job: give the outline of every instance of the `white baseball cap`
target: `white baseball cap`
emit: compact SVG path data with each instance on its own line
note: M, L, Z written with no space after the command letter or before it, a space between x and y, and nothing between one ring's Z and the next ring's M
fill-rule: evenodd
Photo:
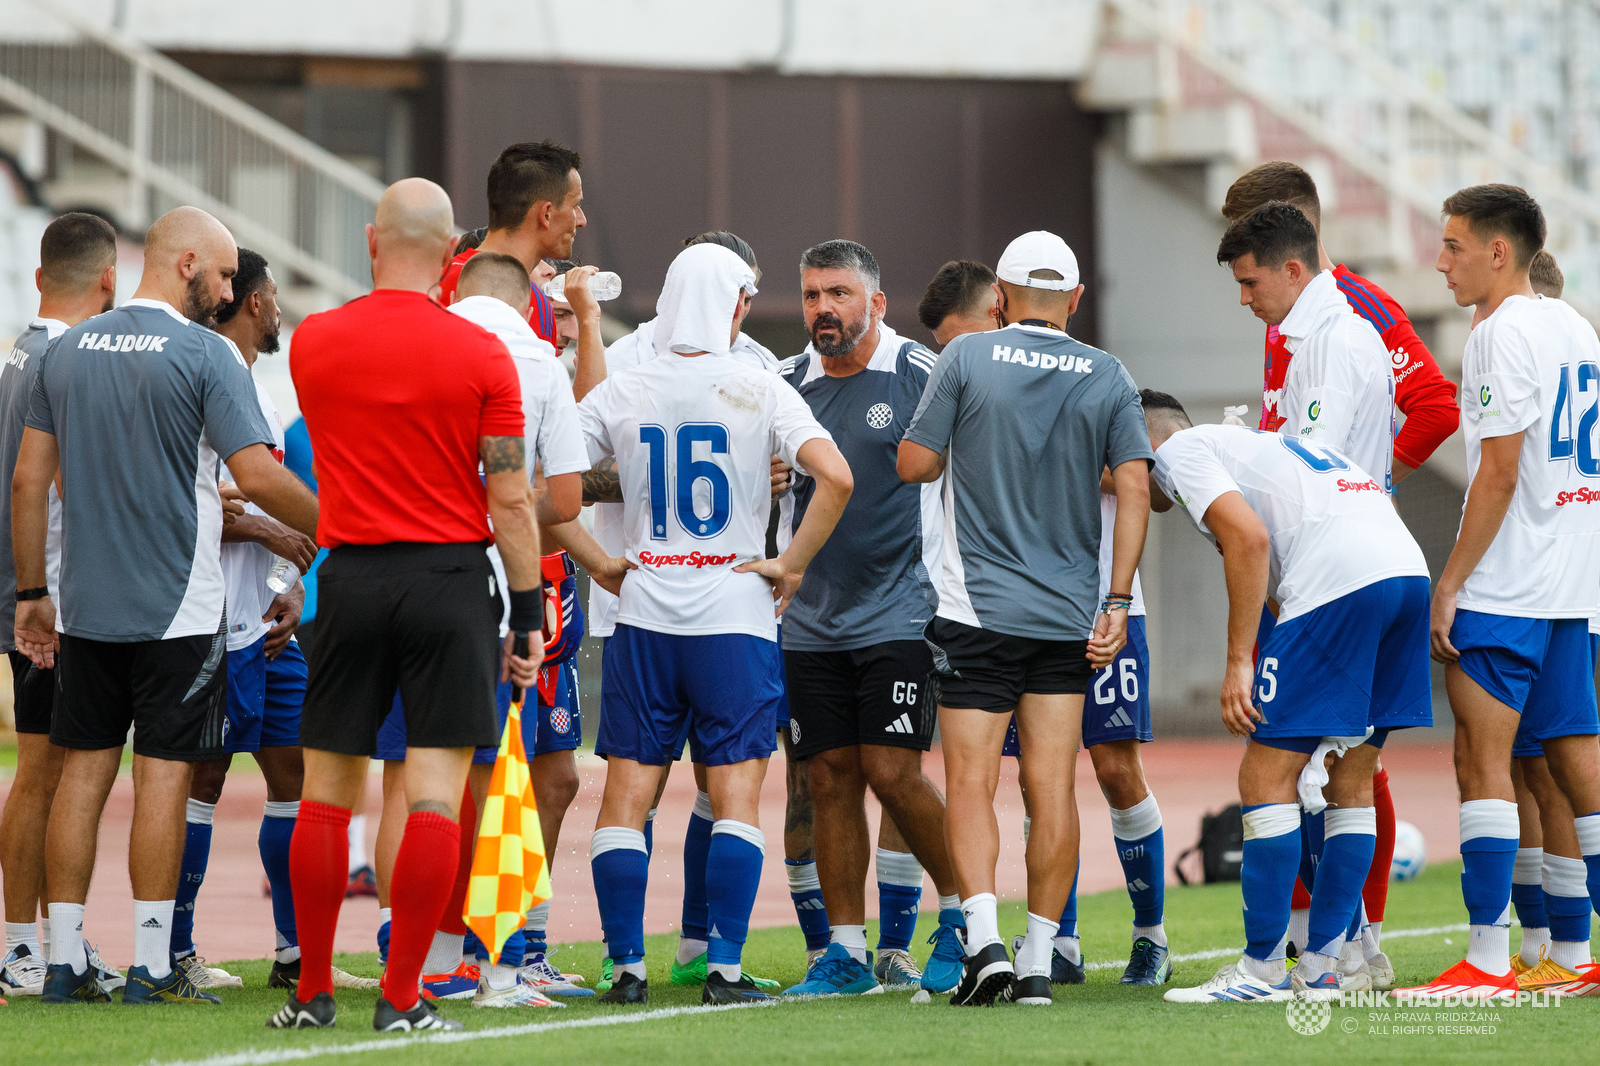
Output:
M1079 285L1079 269L1075 254L1062 238L1050 232L1041 230L1026 233L1014 239L1008 246L1000 259L996 272L1000 280L1016 285L1058 291L1070 291ZM1051 270L1062 275L1062 281L1031 278L1030 273L1037 270Z

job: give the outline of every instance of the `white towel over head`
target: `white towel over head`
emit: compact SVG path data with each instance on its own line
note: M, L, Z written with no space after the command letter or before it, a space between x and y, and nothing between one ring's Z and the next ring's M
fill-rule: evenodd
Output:
M670 266L657 305L658 316L653 339L657 350L683 354L700 352L728 356L733 332L733 316L742 290L753 295L757 292L754 272L738 255L718 245L702 244L683 249Z

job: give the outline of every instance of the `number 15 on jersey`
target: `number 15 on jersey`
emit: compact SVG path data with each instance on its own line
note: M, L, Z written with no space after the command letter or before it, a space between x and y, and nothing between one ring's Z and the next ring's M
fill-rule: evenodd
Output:
M697 539L711 539L721 533L729 522L730 488L728 477L714 457L728 454L729 436L727 427L719 423L682 423L670 437L673 454L669 457L669 433L665 427L655 424L641 424L639 428L640 443L647 453L649 464L648 490L652 540L669 540L668 521L676 521L685 532ZM704 446L708 458L695 459L696 444ZM703 481L705 488L697 501L697 490Z

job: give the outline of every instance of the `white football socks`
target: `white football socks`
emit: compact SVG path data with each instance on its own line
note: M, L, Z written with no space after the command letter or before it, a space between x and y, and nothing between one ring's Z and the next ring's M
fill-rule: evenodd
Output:
M349 871L352 875L367 864L366 851L366 838L367 816L363 814L353 814L350 818L348 826Z
M705 940L680 937L676 955L676 962L681 966L689 964L701 955L707 953L709 943Z
M1239 964L1240 972L1263 981L1271 985L1280 985L1286 977L1286 960L1282 957L1266 961L1255 959L1247 955L1242 955Z
M171 974L171 955L170 944L175 900L157 901L143 901L134 899L134 965L144 967L151 978L159 980Z
M996 896L992 893L980 893L963 900L961 906L966 921L967 933L966 951L969 957L990 944L1001 942L998 925Z
M1164 928L1164 923L1150 927L1142 927L1135 925L1132 929L1132 937L1135 941L1141 937L1147 938L1157 945L1163 947L1169 946Z
M423 973L428 976L453 973L463 961L465 935L436 931L423 965Z
M1549 955L1553 941L1548 927L1540 928L1532 928L1523 926L1519 953L1524 964L1529 967L1538 965L1542 955Z
M1509 953L1509 923L1493 925L1469 925L1469 940L1466 962L1490 976L1503 976L1510 972Z
M1027 931L1023 944L1016 954L1015 971L1018 977L1037 975L1049 976L1051 969L1051 954L1059 924L1057 920L1040 917L1030 911L1027 918Z
M1287 935L1288 942L1295 944L1298 950L1304 950L1309 938L1309 908L1291 909Z
M1075 935L1058 936L1054 937L1055 950L1061 954L1067 960L1077 965L1082 965L1081 941L1079 937Z
M938 905L941 911L952 909L959 909L961 905L959 894L938 895Z
M87 959L82 934L85 907L81 904L59 903L49 903L48 908L55 933L51 941L52 949L50 965L70 964L75 974L81 976L87 969Z
M36 929L34 923L14 923L6 922L6 953L8 954L20 946L26 946L31 954L37 957L41 956L40 947L35 937Z
M835 925L830 927L830 943L837 943L842 947L859 963L865 966L867 959L866 925Z

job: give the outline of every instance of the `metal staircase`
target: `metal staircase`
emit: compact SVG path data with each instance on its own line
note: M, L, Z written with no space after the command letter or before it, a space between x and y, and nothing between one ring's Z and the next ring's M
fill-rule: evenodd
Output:
M0 45L0 100L115 168L126 182L126 201L116 220L129 230L140 231L156 214L180 203L204 208L227 225L241 243L256 249L277 265L280 276L321 291L311 303L333 304L361 295L371 288L364 229L384 188L380 182L154 51L120 33L91 25L66 7L43 0L29 0L26 6L7 5L37 19L28 25L12 25Z
M1600 86L1600 19L1593 4L1564 0L1534 0L1516 5L1470 0L1108 0L1099 49L1081 95L1092 108L1126 113L1127 152L1139 162L1204 165L1208 206L1218 206L1231 179L1260 159L1291 158L1311 168L1324 192L1325 240L1334 254L1383 273L1407 307L1455 318L1433 273L1441 201L1462 186L1498 180L1525 186L1543 203L1551 228L1548 245L1567 275L1567 299L1594 318L1600 310L1600 198L1588 186L1600 176L1600 154L1592 159L1600 124L1590 104Z

